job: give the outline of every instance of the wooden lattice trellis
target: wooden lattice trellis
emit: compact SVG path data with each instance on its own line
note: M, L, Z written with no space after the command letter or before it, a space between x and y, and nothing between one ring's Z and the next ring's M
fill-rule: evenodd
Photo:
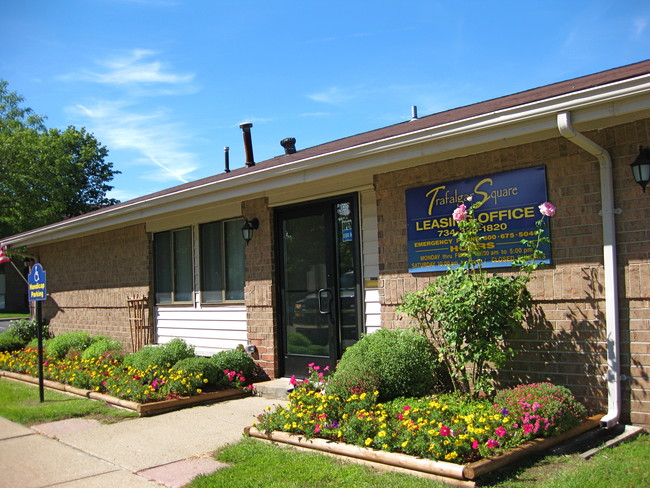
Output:
M131 341L133 352L140 350L143 346L154 343L154 329L150 319L148 297L145 296L141 297L128 297L127 300L129 312L129 318L131 337Z

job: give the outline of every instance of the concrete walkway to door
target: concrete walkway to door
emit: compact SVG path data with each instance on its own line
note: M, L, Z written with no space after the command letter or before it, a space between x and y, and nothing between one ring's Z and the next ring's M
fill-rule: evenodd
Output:
M286 403L286 401L261 397L247 397L206 406L198 406L153 417L138 418L111 424L102 424L93 420L73 419L26 427L0 417L0 488L43 488L47 487L68 488L160 487L181 488L198 475L211 473L226 466L214 460L212 453L217 449L241 439L244 427L251 425L267 406Z

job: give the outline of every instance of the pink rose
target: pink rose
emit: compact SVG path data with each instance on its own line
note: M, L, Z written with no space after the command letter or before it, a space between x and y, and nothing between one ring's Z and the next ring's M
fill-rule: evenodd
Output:
M545 202L540 205L539 206L540 213L544 216L551 217L555 215L556 211L556 207L552 204L549 202Z
M463 221L467 218L467 214L468 214L466 206L462 204L456 208L453 212L452 215L453 219L457 222Z

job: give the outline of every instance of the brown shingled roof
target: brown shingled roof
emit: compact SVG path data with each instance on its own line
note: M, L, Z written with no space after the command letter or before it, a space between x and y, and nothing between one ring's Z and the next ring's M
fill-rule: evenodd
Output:
M293 154L278 156L258 163L252 167L247 167L211 176L174 187L130 201L132 203L157 196L161 196L246 174L291 162L314 157L380 140L442 125L496 111L514 107L619 81L650 73L650 59L641 62L569 80L540 87L466 106L445 111L336 140L301 150Z
M515 107L632 78L650 73L650 59L641 62L577 78L532 89L474 104L445 111L332 141L298 151L292 154L281 155L258 163L254 166L238 168L228 173L221 173L176 186L82 215L67 220L72 221L92 215L149 200L236 177L289 163L320 156L393 137L431 128L501 110Z

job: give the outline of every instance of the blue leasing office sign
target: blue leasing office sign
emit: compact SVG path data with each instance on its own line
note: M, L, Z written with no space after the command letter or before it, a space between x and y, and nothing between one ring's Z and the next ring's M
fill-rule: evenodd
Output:
M28 277L28 301L43 301L47 299L46 284L46 272L39 263L35 263L32 267Z
M414 188L406 191L409 272L413 273L445 270L463 263L462 252L456 237L457 227L452 215L453 211L464 202L468 209L471 204L476 204L474 215L481 223L485 254L481 256L484 268L509 267L516 258L532 253L531 249L521 243L522 239L534 239L536 228L535 222L541 218L538 206L547 200L546 175L544 166L529 168L451 182ZM539 246L547 258L537 262L550 263L550 244L544 244ZM548 236L548 218L543 223L544 235Z

